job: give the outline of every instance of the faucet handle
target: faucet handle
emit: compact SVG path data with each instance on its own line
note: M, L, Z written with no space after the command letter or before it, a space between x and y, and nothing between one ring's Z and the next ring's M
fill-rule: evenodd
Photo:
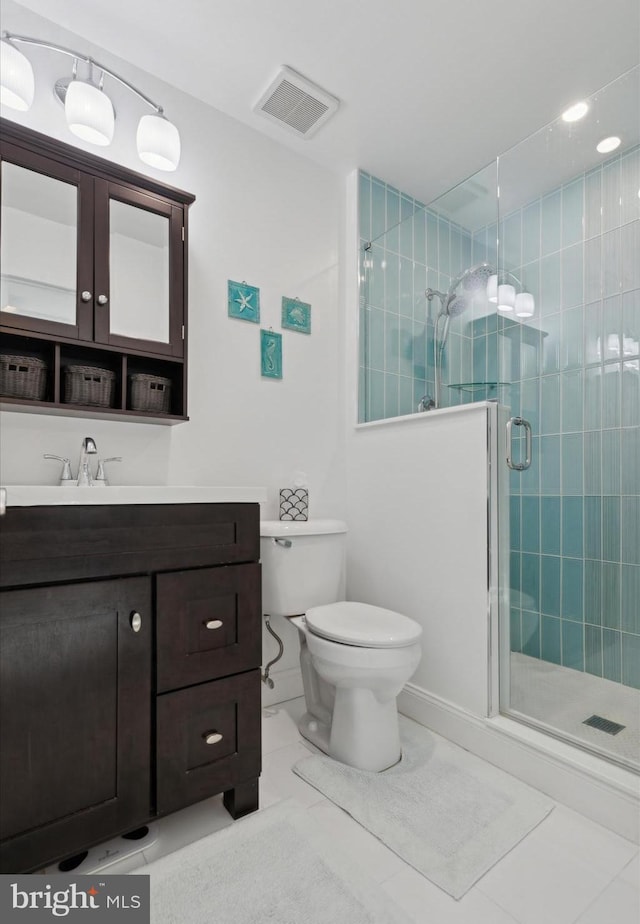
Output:
M42 458L56 460L62 462L63 466L60 479L60 485L65 485L72 484L74 480L71 472L70 461L68 458L64 458L54 454L44 454Z
M110 457L105 459L100 459L98 462L98 467L95 479L94 480L94 484L106 486L109 484L106 476L105 465L106 463L114 461L121 462L123 457Z

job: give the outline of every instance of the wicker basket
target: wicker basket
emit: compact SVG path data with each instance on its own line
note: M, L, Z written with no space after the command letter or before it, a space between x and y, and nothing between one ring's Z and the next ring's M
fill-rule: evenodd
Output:
M132 410L149 411L165 414L169 413L171 393L171 379L154 375L137 373L130 376L131 386L131 406Z
M65 403L89 406L112 407L114 393L115 375L113 371L99 367L80 365L68 365L65 371Z
M7 354L1 353L0 358L0 395L24 398L35 400L41 400L45 397L47 365L44 360L29 356Z

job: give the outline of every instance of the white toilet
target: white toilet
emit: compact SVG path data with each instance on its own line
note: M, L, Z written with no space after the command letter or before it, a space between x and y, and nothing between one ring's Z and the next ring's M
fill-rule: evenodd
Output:
M305 521L261 521L261 546L263 611L266 615L290 617L299 630L301 647L300 658L307 711L298 724L301 734L323 751L345 764L370 771L381 771L397 763L401 757L396 698L417 667L421 656L421 625L399 613L366 604L340 601L343 594L346 523L339 520L318 519Z

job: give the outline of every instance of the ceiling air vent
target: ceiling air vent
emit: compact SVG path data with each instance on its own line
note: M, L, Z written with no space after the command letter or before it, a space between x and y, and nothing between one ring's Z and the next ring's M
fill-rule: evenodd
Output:
M254 111L264 116L273 122L292 131L300 137L309 138L338 110L339 100L312 83L288 67L283 67L275 80L269 87L254 107Z

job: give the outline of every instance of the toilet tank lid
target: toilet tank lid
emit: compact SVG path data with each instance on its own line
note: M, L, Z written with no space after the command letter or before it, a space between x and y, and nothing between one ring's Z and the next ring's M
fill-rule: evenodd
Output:
M306 611L305 618L307 626L312 633L333 641L365 648L396 648L407 647L418 641L422 634L422 627L415 621L399 613L368 604L346 601L310 608Z
M260 537L278 537L312 535L347 533L347 526L344 521L335 519L311 519L304 521L260 520Z

